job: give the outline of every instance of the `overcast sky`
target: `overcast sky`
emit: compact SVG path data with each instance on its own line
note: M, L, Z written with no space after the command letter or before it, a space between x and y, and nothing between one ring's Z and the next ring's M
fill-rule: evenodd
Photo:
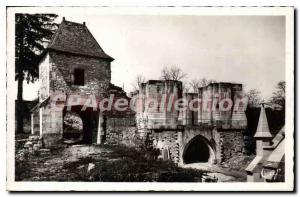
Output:
M67 20L81 23L85 21L89 29L105 52L115 59L112 63L112 83L122 87L124 82L126 92L132 90L132 83L136 75L142 74L148 79L159 79L162 67L175 65L183 69L187 76L187 80L202 78L212 79L224 82L235 82L244 84L246 91L254 88L260 91L266 100L271 96L275 86L280 80L285 80L285 18L281 16L177 16L125 15L103 16L86 13L82 15L58 12L59 18L56 20L61 21L61 17L65 16ZM32 99L37 96L38 85L24 86L24 99ZM35 92L29 91L29 88Z

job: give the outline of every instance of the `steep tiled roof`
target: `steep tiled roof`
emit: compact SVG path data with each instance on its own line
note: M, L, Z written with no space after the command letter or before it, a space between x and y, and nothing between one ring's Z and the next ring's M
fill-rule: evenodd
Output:
M106 54L97 42L84 23L82 24L63 20L59 27L55 33L51 41L48 46L48 49L76 54L89 56L107 59L111 61L114 59Z

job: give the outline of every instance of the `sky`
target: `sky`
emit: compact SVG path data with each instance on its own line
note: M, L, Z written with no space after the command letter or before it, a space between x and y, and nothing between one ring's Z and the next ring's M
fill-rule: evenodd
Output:
M128 92L132 90L132 84L137 74L142 74L148 79L159 79L162 68L166 66L179 66L187 75L186 81L203 78L212 79L221 82L230 82L243 83L245 92L251 89L258 89L265 100L271 97L277 83L285 78L285 16L224 16L160 15L98 15L94 13L66 13L59 10L57 21L61 22L63 15L67 20L81 23L85 21L87 26L105 52L116 60L111 63L112 73L112 83L124 88ZM28 85L24 84L24 100L31 100L37 97L38 83Z

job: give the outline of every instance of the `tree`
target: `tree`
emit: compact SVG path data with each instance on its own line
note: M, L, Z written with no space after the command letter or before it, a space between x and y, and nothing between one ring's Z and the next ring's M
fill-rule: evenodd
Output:
M25 79L27 83L34 82L38 77L38 65L41 55L45 48L46 44L52 36L57 26L54 21L57 15L53 14L16 14L15 17L15 78L18 82L17 103L16 110L17 108L17 131L21 133L23 132L23 82Z
M277 91L273 92L273 96L271 98L269 102L275 107L279 106L281 108L284 110L285 108L285 81L280 81L275 88L277 89L275 90Z
M202 78L200 81L201 88L202 87L209 85L208 84L208 80L206 78Z
M199 80L199 86L202 87L206 86L212 83L217 83L217 81L212 79L209 79L209 80L205 78L203 78Z
M201 78L203 79L193 79L190 83L191 88L192 86L193 91L197 93L199 88L202 87L209 85L210 83L214 83L218 82L215 80L211 80L213 79L208 80L205 78Z
M215 83L218 81L211 79L209 81L208 79L208 84Z
M252 108L257 107L261 106L260 105L263 101L263 99L261 97L261 92L255 89L252 89L250 90L245 94L248 98L248 107Z
M192 81L189 83L195 93L197 93L199 88L201 87L201 81L196 79L192 79L194 80L190 80Z
M138 88L142 85L141 84L146 82L146 78L141 74L138 74L135 78L134 82L131 84L133 86L134 90L135 91L140 89Z
M188 82L184 81L182 83L182 87L183 93L187 93L190 92L190 84Z
M176 66L172 66L170 67L164 67L161 72L161 79L166 80L174 80L179 81L185 78L186 76L186 75L182 70L182 69Z

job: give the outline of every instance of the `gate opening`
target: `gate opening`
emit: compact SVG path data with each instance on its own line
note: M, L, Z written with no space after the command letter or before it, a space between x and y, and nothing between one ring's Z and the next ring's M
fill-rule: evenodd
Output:
M183 160L185 164L194 163L203 163L210 162L210 160L212 152L211 148L207 141L200 136L196 136L195 138L191 140L191 142L187 145L183 154Z
M85 110L86 111L81 111L82 106L72 106L72 107L71 111L66 111L66 107L64 110L63 139L65 144L91 144L92 142L93 135L92 131L93 131L92 121L93 115L97 117L96 113L89 109Z

